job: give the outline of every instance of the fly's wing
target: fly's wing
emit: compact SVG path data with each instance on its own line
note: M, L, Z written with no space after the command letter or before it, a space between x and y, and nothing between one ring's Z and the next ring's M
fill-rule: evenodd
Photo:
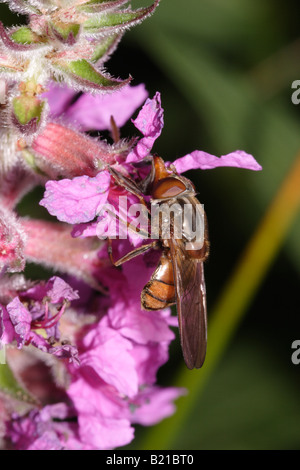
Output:
M185 362L189 369L200 368L203 364L206 354L207 332L206 290L205 286L203 262L190 257L186 251L184 241L171 238L169 241L172 259L176 294L177 310L179 321L179 328L182 350Z

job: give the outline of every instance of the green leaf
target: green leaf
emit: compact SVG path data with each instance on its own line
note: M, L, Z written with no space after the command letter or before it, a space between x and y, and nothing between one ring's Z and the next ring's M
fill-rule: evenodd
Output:
M13 398L27 403L34 404L36 403L36 399L27 391L19 384L10 368L8 364L0 364L0 393L2 393Z

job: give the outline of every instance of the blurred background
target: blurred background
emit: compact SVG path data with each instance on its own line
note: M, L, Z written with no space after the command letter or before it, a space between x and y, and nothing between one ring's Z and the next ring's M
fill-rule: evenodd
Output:
M220 156L237 149L251 153L263 167L262 172L225 168L191 172L187 175L195 183L208 217L211 243L211 255L205 267L208 302L208 336L215 307L245 249L268 210L300 152L300 106L292 103L292 82L300 78L300 40L296 0L162 0L158 9L150 19L126 33L118 49L107 64L107 69L115 76L126 78L129 73L134 77L133 84L145 83L151 97L160 90L165 114L165 128L153 149L167 160L172 160L198 149ZM169 386L175 383L184 386L183 377L192 377L191 406L185 407L190 395L178 399L177 405L180 421L174 429L173 418L169 418L161 425L148 429L137 427L135 441L125 449L300 449L300 366L292 363L292 342L300 338L300 297L299 293L300 253L300 214L294 219L283 241L279 243L265 274L256 273L260 280L242 312L233 332L206 375L205 368L185 374L178 338L172 344L170 361L159 371L158 384ZM0 4L0 18L7 25L24 23L26 19L12 15L6 5ZM219 347L208 337L208 355ZM275 224L265 241L265 249L278 228ZM134 132L131 124L122 129L122 137ZM138 0L131 2L136 7L151 3ZM265 251L262 245L256 256L258 261ZM242 290L247 288L247 279L243 280ZM28 204L23 213L28 213ZM273 223L280 225L280 219Z

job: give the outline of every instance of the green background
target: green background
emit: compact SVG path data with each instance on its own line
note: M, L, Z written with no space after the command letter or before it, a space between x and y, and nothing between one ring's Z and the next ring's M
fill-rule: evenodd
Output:
M118 49L107 64L107 69L116 77L126 78L129 73L134 77L133 84L145 83L150 95L160 90L165 114L165 126L153 149L167 160L172 160L198 149L220 156L240 148L252 154L263 167L263 172L258 172L229 168L191 172L187 175L194 181L208 216L212 254L205 266L208 302L208 324L212 324L210 315L240 257L276 194L284 178L300 150L300 107L291 103L292 82L300 78L300 52L299 21L297 12L298 0L163 0L152 17L126 34ZM300 263L300 215L295 219L284 241L243 312L243 317L207 376L204 369L190 372L202 385L192 393L191 405L178 425L173 424L173 418L166 419L163 425L148 429L137 427L135 440L127 449L161 448L166 449L300 449L300 367L291 362L291 343L300 337L299 281ZM172 386L183 367L178 339L171 346L171 360L159 371L158 382L163 385ZM6 25L22 23L23 19L9 16L7 5L0 5L0 17ZM176 401L179 412L190 399L188 395ZM122 129L122 137L134 132L131 124ZM219 347L208 339L208 351ZM134 6L141 6L150 2L134 1ZM22 210L26 214L31 210L28 203Z

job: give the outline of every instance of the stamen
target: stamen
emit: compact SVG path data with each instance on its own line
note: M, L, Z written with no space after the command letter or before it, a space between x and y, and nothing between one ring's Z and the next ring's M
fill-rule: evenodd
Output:
M32 329L41 329L39 328L47 329L51 328L57 324L64 312L67 304L65 302L63 305L60 310L54 316L49 318L49 312L48 301L45 306L45 316L44 320L40 322L36 321L32 323Z

